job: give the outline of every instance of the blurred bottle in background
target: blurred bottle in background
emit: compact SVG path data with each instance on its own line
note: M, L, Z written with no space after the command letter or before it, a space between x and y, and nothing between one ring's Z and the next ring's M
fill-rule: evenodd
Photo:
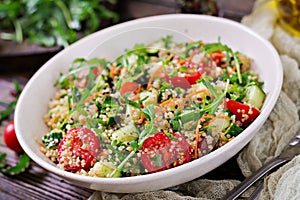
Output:
M278 11L279 21L279 22L283 28L293 35L295 36L299 36L300 38L300 0L274 0Z

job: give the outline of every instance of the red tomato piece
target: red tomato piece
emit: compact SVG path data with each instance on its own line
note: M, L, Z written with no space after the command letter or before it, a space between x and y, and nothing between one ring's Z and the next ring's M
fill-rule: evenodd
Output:
M165 77L166 81L172 84L175 88L178 87L182 88L183 89L187 89L191 87L191 85L188 80L184 77L175 76L171 78L167 75L165 75Z
M165 77L166 81L170 83L175 87L179 87L185 89L187 89L191 87L191 85L195 84L197 80L201 78L203 71L202 67L195 64L191 62L186 62L185 65L187 69L187 72L182 73L182 76L175 76L171 78L166 74Z
M184 137L177 133L169 133L175 137L170 139L164 132L158 132L145 140L142 147L142 152L141 157L142 163L146 170L150 173L161 171L177 166L181 165L190 161L192 157L191 152L191 148L189 144Z
M15 130L14 125L14 121L10 121L5 127L4 130L3 135L6 146L17 153L22 153L24 152L22 148L19 143L18 139L17 139Z
M192 72L190 73L186 73L184 77L191 85L196 83L197 80L201 78L201 73L199 72Z
M58 160L60 165L63 166L65 170L74 172L83 169L88 169L96 162L96 158L99 152L100 143L98 138L94 132L87 128L81 127L77 127L79 128L74 128L68 131L64 137L59 144L58 149Z
M229 109L230 112L236 116L236 120L240 122L241 122L243 127L247 127L251 122L253 122L260 113L260 111L254 107L252 107L246 104L236 101L229 99L227 99L226 98L224 107Z
M137 93L140 89L141 85L136 82L125 82L121 87L120 91L120 95L123 96L127 93L130 92Z
M222 61L225 56L225 54L219 51L216 51L211 53L210 54L211 59L216 63L217 67L218 66L220 65Z

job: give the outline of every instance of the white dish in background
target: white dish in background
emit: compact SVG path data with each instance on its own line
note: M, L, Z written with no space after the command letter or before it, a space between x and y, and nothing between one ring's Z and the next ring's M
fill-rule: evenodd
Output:
M149 191L161 189L184 183L199 177L221 165L237 153L252 139L268 117L274 106L281 90L283 75L280 59L276 51L270 43L246 27L236 22L220 18L200 15L180 14L172 14L143 18L127 22L107 28L86 37L60 52L40 68L29 81L25 87L19 99L15 113L15 126L18 139L25 152L40 166L76 184L95 190L124 193ZM207 42L216 42L220 36L222 42L230 47L247 55L254 60L254 70L259 73L260 79L264 82L264 86L267 96L260 115L250 126L231 142L197 160L165 171L135 177L115 178L100 178L83 176L61 170L39 151L40 146L36 139L40 141L43 135L48 131L43 119L48 109L48 103L56 90L53 85L59 76L60 72L66 71L74 59L80 57L90 58L94 56L100 56L108 52L106 56L112 58L117 54L124 51L124 48L131 48L135 44L141 42L146 43L162 37L171 32L175 34L176 38L183 39L201 40ZM100 51L107 48L113 51ZM114 52L115 48L119 50Z

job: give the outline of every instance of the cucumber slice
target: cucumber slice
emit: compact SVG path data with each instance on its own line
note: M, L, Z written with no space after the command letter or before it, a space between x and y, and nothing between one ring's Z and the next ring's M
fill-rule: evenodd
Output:
M265 92L258 86L256 85L252 85L246 88L246 95L244 99L244 103L245 102L258 109L260 109L262 106L266 96Z
M93 168L92 169L98 177L110 177L111 173L115 171L116 167L113 163L109 162L97 162ZM113 174L112 178L113 177L121 177L121 173L118 169L117 173Z
M213 134L214 136L214 134L218 134L227 128L230 124L230 119L231 118L227 117L222 118L224 117L220 118L215 118L210 124L210 128Z
M112 133L112 138L113 142L115 140L122 143L126 142L130 142L137 139L139 135L139 133L136 127L133 123L131 123L117 130Z

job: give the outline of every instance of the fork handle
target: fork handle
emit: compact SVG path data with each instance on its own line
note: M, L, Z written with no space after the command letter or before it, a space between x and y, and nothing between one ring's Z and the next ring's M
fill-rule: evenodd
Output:
M225 195L222 199L223 200L233 200L237 198L251 186L258 180L264 176L265 174L269 172L273 169L287 162L288 160L281 158L278 157L274 159L267 163L262 167L258 170L248 177L241 183L231 191Z

